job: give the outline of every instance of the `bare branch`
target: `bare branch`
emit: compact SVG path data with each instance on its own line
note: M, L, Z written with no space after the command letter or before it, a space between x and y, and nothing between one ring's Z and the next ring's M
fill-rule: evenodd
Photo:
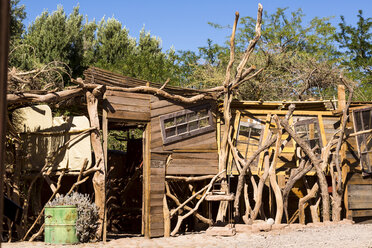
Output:
M240 81L240 79L242 79L243 70L247 63L250 56L253 51L255 46L259 40L261 36L261 32L262 16L263 8L261 4L258 4L258 9L256 25L255 32L256 33L254 38L250 42L247 48L239 65L237 69L237 74L236 78L239 79L235 81Z
M238 10L235 14L235 18L234 25L232 30L232 34L230 40L230 57L228 65L226 69L226 73L225 77L224 86L227 87L229 83L231 75L231 70L234 62L235 52L235 35L236 29L238 22L239 18L239 14Z
M167 79L163 85L158 89L163 90L169 82L170 80L170 78L167 78Z

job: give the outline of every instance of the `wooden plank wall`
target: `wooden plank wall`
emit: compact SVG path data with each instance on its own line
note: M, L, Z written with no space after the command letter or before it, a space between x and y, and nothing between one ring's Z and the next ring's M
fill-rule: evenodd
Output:
M160 153L165 152L170 152L172 155L172 159L167 168L166 174L179 175L205 175L216 174L218 171L218 159L217 146L216 131L213 131L169 144L165 145L163 143L160 121L159 117L163 115L183 110L186 108L208 103L212 105L212 110L215 120L216 109L214 101L187 105L177 103L161 98L155 96L151 96L151 124L152 128L151 145L151 151Z
M109 90L104 94L107 100L104 104L104 108L108 111L108 118L132 121L150 121L150 95L146 94L135 93L131 93L116 91Z
M150 228L149 226L150 233L150 237L159 237L164 235L164 226L163 203L163 199L165 192L165 164L167 156L166 154L161 154L151 153L150 176L150 188L149 192L150 198L150 205L149 209L150 219Z
M348 208L352 210L357 209L372 209L372 185L370 184L364 184L366 185L358 184L349 184L348 187L348 196L347 194L348 200Z

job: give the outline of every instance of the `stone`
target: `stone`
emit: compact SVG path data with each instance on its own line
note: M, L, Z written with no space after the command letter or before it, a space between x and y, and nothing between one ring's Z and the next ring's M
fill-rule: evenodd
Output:
M273 218L268 218L270 219L267 219L266 223L270 225L273 225L275 222Z
M344 219L339 223L346 224L348 224L351 225L356 223L352 220L348 219L347 219L346 218Z

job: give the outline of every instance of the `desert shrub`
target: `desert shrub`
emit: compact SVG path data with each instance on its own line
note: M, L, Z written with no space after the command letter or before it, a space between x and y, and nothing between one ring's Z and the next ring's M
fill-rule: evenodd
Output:
M78 215L76 223L76 231L78 238L80 242L88 242L94 239L95 237L98 226L98 208L90 199L89 195L75 192L69 195L61 195L49 203L48 206L67 205L75 205L77 208L77 213Z

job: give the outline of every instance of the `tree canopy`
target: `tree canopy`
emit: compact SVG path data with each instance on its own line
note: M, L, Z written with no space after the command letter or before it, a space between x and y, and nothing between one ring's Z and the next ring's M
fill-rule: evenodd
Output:
M30 70L34 68L42 68L49 64L58 65L54 75L68 82L70 76L79 77L87 66L93 65L129 76L151 81L163 82L170 78L170 84L196 88L206 88L220 85L224 78L225 70L229 57L228 41L224 44L216 44L209 38L205 46L199 47L198 51L176 51L175 49L163 50L160 38L153 35L143 27L137 39L130 36L129 31L120 21L113 18L103 18L98 22L80 14L79 6L75 7L70 15L66 15L62 5L54 12L46 11L36 18L26 30L22 22L26 18L25 6L20 4L19 0L11 0L11 51L9 64L21 70ZM311 98L332 98L335 94L335 87L341 72L356 82L360 89L358 97L363 100L372 100L371 70L371 43L372 35L371 31L372 19L363 17L362 10L358 15L358 22L355 27L347 23L342 15L338 28L332 25L329 17L321 18L315 17L309 22L304 22L304 15L301 9L289 12L288 8L279 8L273 13L264 12L262 23L262 37L257 46L256 52L251 57L249 63L264 69L256 79L247 81L240 89L240 99L263 100L297 99L300 94L302 99ZM240 19L236 42L236 55L241 56L254 34L255 18L247 16ZM232 27L211 23L216 29Z
M372 18L364 18L362 10L359 10L358 17L358 21L355 27L346 23L344 16L341 16L341 21L339 24L340 31L335 36L335 38L338 43L343 56L341 62L347 69L351 77L356 81L360 82L361 90L364 91L364 98L371 99L370 95L372 94L372 31L371 33L372 25Z

